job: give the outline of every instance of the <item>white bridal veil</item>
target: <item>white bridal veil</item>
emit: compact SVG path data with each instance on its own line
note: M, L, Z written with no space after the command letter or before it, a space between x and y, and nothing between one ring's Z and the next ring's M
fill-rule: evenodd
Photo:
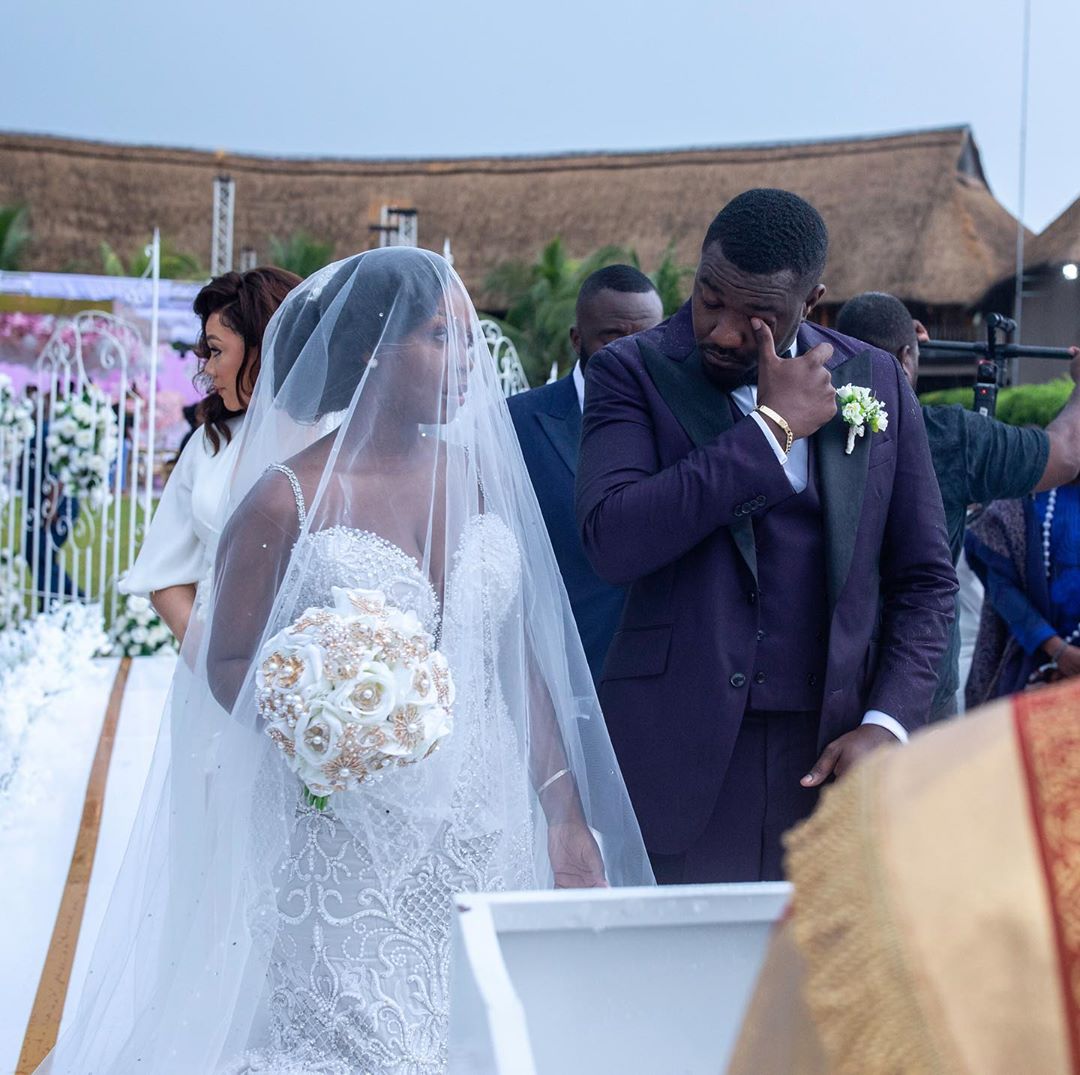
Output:
M418 610L449 662L456 689L453 732L438 751L409 768L392 769L331 800L329 809L369 858L367 868L389 887L420 872L431 848L451 830L459 841L483 841L490 883L504 887L651 883L648 861L607 734L545 529L475 311L458 277L443 259L424 250L394 248L364 253L325 268L289 294L267 329L259 378L241 437L206 628L179 665L133 834L105 920L76 1017L41 1070L53 1073L210 1072L226 1070L261 1041L269 1008L268 966L291 913L282 900L281 862L288 856L300 785L255 712L254 659L264 641L303 614L338 558L374 556L382 566L386 599ZM600 836L601 868L590 830Z

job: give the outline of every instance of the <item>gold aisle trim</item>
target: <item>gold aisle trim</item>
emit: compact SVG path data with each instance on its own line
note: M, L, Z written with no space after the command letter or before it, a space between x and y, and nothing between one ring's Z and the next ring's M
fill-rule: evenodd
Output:
M1080 716L1077 689L1060 687L1025 693L1015 699L1014 720L1027 778L1030 804L1048 891L1062 984L1062 997L1068 1029L1073 1070L1080 1073Z
M80 824L64 889L17 1066L15 1075L31 1075L56 1043L62 1018L87 898L99 834L108 775L122 702L131 664L131 658L122 658L116 674L89 776Z

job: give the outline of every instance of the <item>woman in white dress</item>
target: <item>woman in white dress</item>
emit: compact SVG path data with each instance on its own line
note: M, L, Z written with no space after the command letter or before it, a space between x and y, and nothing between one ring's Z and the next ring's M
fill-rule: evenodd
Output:
M174 635L182 642L194 609L200 584L211 575L217 542L224 520L225 494L235 455L235 442L258 375L263 336L271 318L289 291L301 282L299 276L275 267L262 267L242 273L231 272L211 280L197 295L193 305L202 325L196 353L200 360L200 379L210 393L199 406L200 424L185 446L168 480L136 561L119 583L120 592L148 597Z
M191 676L179 672L136 829L99 941L79 1012L43 1070L54 1072L270 1072L281 1075L435 1075L455 1068L447 1046L451 896L460 891L652 883L647 858L605 728L564 589L477 317L461 282L443 259L425 250L390 248L358 255L318 272L288 297L268 329L260 378L248 413L231 482L232 513L222 536L206 631ZM390 605L417 618L448 662L456 692L451 735L415 764L371 771L357 788L332 794L325 809L316 807L259 719L255 676L266 639L333 600L333 589L379 591ZM304 752L316 755L336 732L328 709L304 737ZM406 720L392 734L412 735Z

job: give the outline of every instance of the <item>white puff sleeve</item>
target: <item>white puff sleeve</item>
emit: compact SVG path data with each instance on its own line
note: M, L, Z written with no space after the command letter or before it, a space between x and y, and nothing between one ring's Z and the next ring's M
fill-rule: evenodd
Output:
M200 427L186 445L165 485L162 496L134 564L118 582L120 593L148 596L151 592L182 584L198 584L207 572L207 553L203 541L196 532L192 498L194 485L202 457L208 454L208 444L203 427Z

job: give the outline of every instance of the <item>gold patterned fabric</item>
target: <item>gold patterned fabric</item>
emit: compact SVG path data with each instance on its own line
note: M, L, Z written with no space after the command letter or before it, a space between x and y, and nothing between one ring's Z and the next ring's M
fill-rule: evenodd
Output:
M995 1075L1080 1073L1080 684L1068 684L991 705L971 718L936 726L902 748L880 751L828 792L816 814L788 836L788 872L797 889L792 913L778 932L749 1011L730 1071L735 1075L849 1075Z
M1073 1071L1080 1071L1080 694L1076 690L1039 691L1016 698L1016 728L1027 779L1033 821L1038 840L1052 912L1064 1007L1068 1025Z

